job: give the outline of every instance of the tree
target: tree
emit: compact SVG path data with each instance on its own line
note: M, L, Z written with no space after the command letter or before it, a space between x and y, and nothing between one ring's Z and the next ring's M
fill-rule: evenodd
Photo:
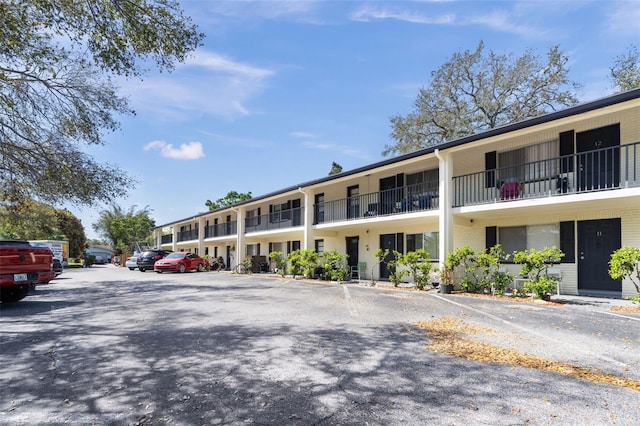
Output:
M0 238L9 238L27 240L63 240L69 242L69 256L78 257L84 250L86 239L84 228L80 220L69 211L56 209L49 205L30 200L16 205L6 206L0 209Z
M0 0L0 152L0 203L17 204L32 199L53 203L62 201L90 205L97 201L107 201L125 191L130 178L113 166L100 163L82 151L83 146L104 144L103 132L118 130L117 115L132 113L125 98L117 96L112 76L142 76L151 59L160 70L171 70L175 61L180 61L200 45L203 37L173 0L88 0L84 1Z
M92 224L92 228L109 244L115 246L117 240L117 236L114 232L112 224L115 220L124 216L125 214L123 209L114 203L109 211L108 209L100 211L97 222Z
M640 87L640 53L636 46L632 45L625 54L617 57L612 68L610 68L612 81L616 87L620 92L634 89Z
M69 242L69 257L78 257L85 252L84 251L86 243L86 235L81 221L69 211L65 210L57 210L56 212L58 220L58 226L60 231L64 237L61 239Z
M638 294L635 299L640 304L640 248L628 246L624 246L611 254L611 259L609 263L609 274L612 279L619 280L628 278L634 285Z
M139 241L149 241L151 237L151 232L155 226L155 222L150 215L150 211L148 206L140 210L136 211L136 206L132 206L126 213L120 206L112 205L111 210L104 210L100 212L98 221L92 225L94 230L100 233L111 245L114 250L118 253L126 252L130 249L131 243Z
M438 69L432 72L430 86L421 89L414 103L415 110L406 116L391 116L392 131L391 136L397 142L393 145L386 145L382 155L402 154L441 144L451 140L533 117L578 103L572 89L578 89L578 84L568 79L567 56L563 54L557 46L550 48L544 61L529 50L519 57L491 52L483 56L484 43L480 42L475 50L456 53Z
M225 197L217 199L215 202L208 200L204 204L211 210L215 210L220 208L227 207L240 202L248 200L252 198L252 192L244 193L239 193L235 191L229 191Z
M341 165L335 162L332 162L332 166L330 172L329 171L329 176L337 174L342 172L343 169Z

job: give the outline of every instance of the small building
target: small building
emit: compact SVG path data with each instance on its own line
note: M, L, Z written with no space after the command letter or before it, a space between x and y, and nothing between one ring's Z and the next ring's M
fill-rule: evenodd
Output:
M113 250L106 246L90 246L85 250L85 254L95 256L95 263L98 264L110 263L113 255Z

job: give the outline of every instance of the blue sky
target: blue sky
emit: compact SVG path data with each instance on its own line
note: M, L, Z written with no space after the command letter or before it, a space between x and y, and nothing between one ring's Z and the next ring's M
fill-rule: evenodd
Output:
M204 202L224 197L229 191L250 192L256 196L328 175L333 161L341 165L345 171L379 161L385 145L392 144L389 117L409 113L419 89L429 84L430 72L437 69L456 52L475 49L482 39L488 52L521 54L529 49L542 56L556 43L569 56L570 78L584 85L577 94L582 102L607 96L613 92L608 69L633 43L640 48L640 1L426 1L224 1L182 0L181 6L206 35L204 45L171 73L151 71L141 80L121 80L121 94L128 98L137 115L121 119L122 129L106 136L107 145L87 150L99 160L116 165L139 181L130 185L128 198L115 200L123 209L149 207L157 226L207 210ZM91 226L106 206L98 205L88 208L69 208L82 222L89 238L97 237Z

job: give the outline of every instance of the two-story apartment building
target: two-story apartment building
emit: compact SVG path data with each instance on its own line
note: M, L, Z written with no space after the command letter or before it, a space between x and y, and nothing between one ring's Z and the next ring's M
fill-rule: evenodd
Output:
M225 258L228 265L233 265L246 256L258 255L267 256L272 250L287 253L297 249L336 250L349 255L348 264L367 263L366 278L385 279L389 273L372 254L380 247L406 252L424 247L435 262L443 262L447 252L465 244L479 249L500 243L506 252L556 245L565 253L560 268L563 277L561 291L566 294L586 294L622 297L636 295L633 283L612 280L608 274L608 262L613 251L625 245L640 247L640 89L636 89L393 158L342 173L295 185L228 207L199 214L157 227L155 233L156 245L173 250L189 250ZM507 264L511 272L519 272L519 266Z

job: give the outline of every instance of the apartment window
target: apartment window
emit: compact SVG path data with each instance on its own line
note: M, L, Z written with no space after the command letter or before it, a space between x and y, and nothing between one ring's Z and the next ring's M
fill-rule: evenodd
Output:
M423 249L427 251L432 260L438 260L439 248L439 232L423 232L425 233L413 234L406 234L406 244L407 252Z
M516 251L521 251L531 249L541 250L547 247L555 246L560 248L560 223L553 224L537 225L506 227L498 227L498 242L502 247L506 254L510 254Z
M246 255L249 256L255 256L259 255L259 245L257 244L248 244L246 247Z
M282 242L273 242L275 243L271 243L271 251L274 252L280 252L286 255L286 243Z
M415 186L418 187L422 187L420 191L438 191L439 173L439 169L432 169L406 175L406 185L409 187Z
M249 226L256 226L260 224L259 209L253 209L255 210L250 210L246 212L246 225Z
M316 253L321 257L324 251L324 240L322 239L318 239L320 240L315 240L315 247Z
M500 170L500 180L513 179L522 182L553 178L558 175L559 171L559 140L555 140L547 142L498 153L498 166Z

